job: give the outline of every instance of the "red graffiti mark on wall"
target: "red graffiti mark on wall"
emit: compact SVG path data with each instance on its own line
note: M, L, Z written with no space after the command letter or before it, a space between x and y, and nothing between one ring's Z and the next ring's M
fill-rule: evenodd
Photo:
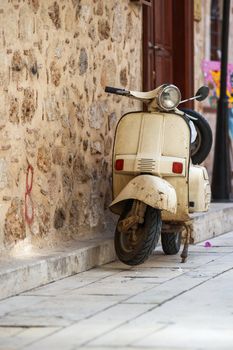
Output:
M26 178L26 182L25 201L25 219L28 224L31 225L34 219L34 206L33 201L31 197L31 193L33 185L33 179L34 171L33 167L29 164L27 169Z

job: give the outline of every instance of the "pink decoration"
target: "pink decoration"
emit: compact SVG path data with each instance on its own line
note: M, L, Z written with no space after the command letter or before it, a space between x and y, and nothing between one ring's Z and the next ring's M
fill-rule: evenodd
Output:
M206 241L204 245L204 247L208 248L213 246L212 245L209 241Z
M204 80L206 85L210 88L209 103L212 108L216 108L217 104L217 100L220 94L220 62L218 61L210 61L204 60L202 63L202 68L204 75ZM227 90L226 94L227 94L229 104L229 108L232 108L233 104L233 64L228 64Z

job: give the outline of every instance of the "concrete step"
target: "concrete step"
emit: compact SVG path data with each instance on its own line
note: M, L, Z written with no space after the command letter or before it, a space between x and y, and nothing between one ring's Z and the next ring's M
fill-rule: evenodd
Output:
M57 247L40 250L30 246L23 245L22 249L18 249L7 256L2 256L0 260L0 300L34 288L90 269L96 266L102 265L115 260L116 257L112 238L106 238L90 239L87 241L81 240L68 242Z
M112 237L105 237L103 238L73 241L54 248L39 250L30 246L22 245L22 248L12 252L11 255L2 256L0 260L0 299L6 298L34 288L87 270L92 268L116 260L113 241ZM225 203L212 204L209 212L205 213L192 214L192 232L191 237L194 244L214 237L233 230L233 204Z
M196 243L201 242L219 235L229 232L233 230L233 203L211 203L210 210L206 213L196 213L191 215L192 219L192 234L191 232L192 243Z

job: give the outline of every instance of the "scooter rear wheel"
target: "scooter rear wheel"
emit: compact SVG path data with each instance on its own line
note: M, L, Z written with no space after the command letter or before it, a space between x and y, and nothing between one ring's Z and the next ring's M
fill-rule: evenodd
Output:
M116 253L120 261L128 265L132 266L142 264L148 258L155 248L158 242L161 231L162 222L160 210L147 206L143 224L138 224L137 230L133 233L131 229L127 233L121 232L116 227L115 236L115 247ZM132 201L129 201L119 219L119 221L127 217L132 205Z
M162 248L163 250L166 255L174 255L178 253L180 249L181 245L181 233L179 232L164 232L161 234L161 238Z

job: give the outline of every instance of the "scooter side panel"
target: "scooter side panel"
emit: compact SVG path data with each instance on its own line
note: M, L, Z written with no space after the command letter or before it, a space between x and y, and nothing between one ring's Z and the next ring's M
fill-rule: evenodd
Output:
M164 116L164 140L162 150L162 155L166 156L175 157L184 157L185 159L189 159L190 141L190 130L189 126L186 121L182 117L175 114L170 114L170 112L168 116L168 114Z
M163 115L158 114L155 118L151 113L136 112L134 113L129 113L122 117L118 124L115 137L115 142L113 154L113 163L116 156L119 155L131 158L132 169L128 173L120 172L116 172L113 165L113 198L115 198L129 181L136 175L145 172L152 172L147 168L148 162L147 162L146 168L141 160L147 159L146 160L160 157L161 151L161 146L163 142ZM158 167L159 163L155 165ZM140 162L141 166L138 166Z
M115 136L115 142L113 152L113 189L112 187L113 193L113 199L117 197L117 196L121 191L135 175L133 174L124 174L115 172L114 165L114 161L117 154L126 155L131 155L134 159L137 153L139 136L141 124L141 118L144 113L130 113L122 117L118 123Z
M177 197L177 210L176 214L172 214L167 212L162 212L162 217L163 221L187 221L189 218L189 196L188 189L189 167L190 145L190 129L188 124L185 119L174 114L165 119L165 132L166 138L164 138L164 142L162 152L162 154L170 157L178 155L186 159L186 172L184 177L177 176L175 177L163 177L176 189Z
M186 178L176 177L172 177L174 178L168 177L170 178L163 178L166 180L176 189L177 199L177 210L175 214L163 211L162 214L162 220L165 221L172 221L183 222L188 220L189 218L189 209L188 205L189 201L188 196L188 186Z
M211 197L211 193L209 181L208 174L205 168L201 166L196 165L192 165L190 168L189 189L189 206L190 204L189 211L192 212L203 212L208 211L210 203Z
M156 116L151 113L131 113L124 116L120 121L117 128L116 135L116 139L114 151L115 154L128 155L134 155L138 157L153 158L161 154L161 146L163 142L163 126L164 120L162 114L157 114Z

